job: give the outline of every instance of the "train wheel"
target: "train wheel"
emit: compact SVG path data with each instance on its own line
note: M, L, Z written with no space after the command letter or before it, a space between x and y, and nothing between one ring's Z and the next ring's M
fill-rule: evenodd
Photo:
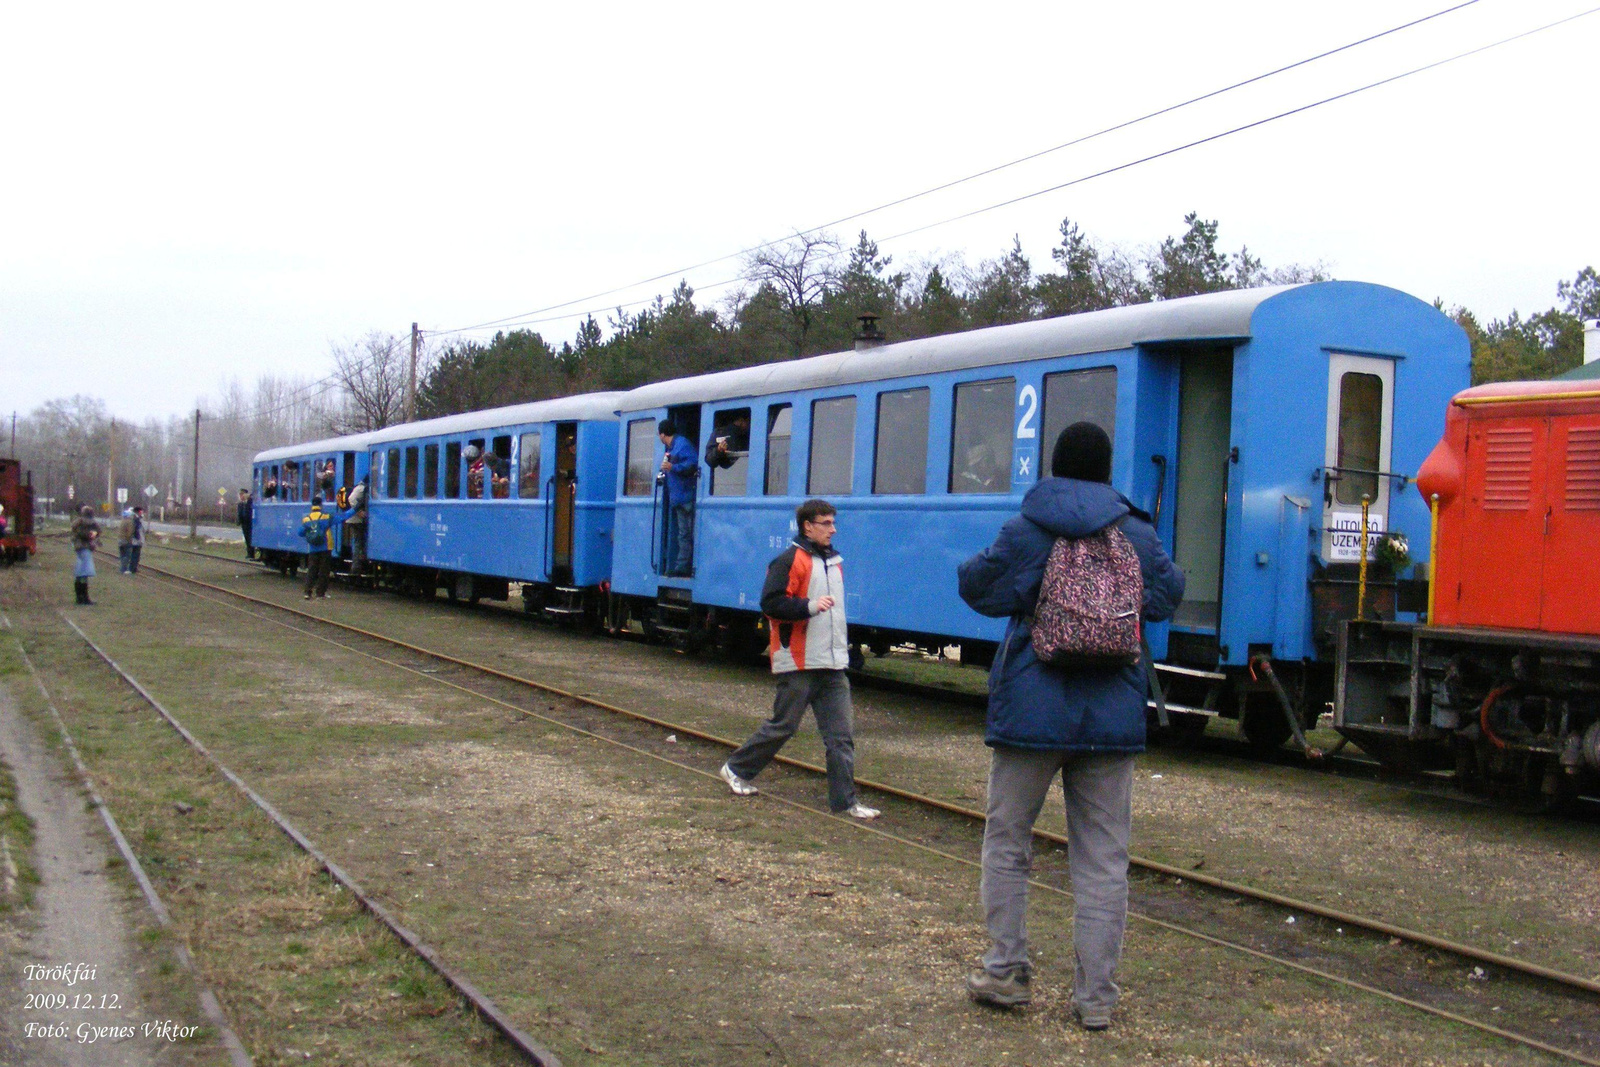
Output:
M1251 694L1247 697L1240 724L1245 739L1251 750L1259 755L1269 755L1280 749L1293 735L1293 731L1274 695L1269 693Z

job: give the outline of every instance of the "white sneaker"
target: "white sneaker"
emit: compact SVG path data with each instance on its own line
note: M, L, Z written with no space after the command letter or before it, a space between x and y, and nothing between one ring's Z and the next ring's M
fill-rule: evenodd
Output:
M842 813L851 817L863 820L870 820L878 818L881 814L880 810L866 806L860 802L856 803Z
M748 796L758 794L758 789L752 783L739 777L725 761L719 771L720 776L728 785L732 793L739 796Z

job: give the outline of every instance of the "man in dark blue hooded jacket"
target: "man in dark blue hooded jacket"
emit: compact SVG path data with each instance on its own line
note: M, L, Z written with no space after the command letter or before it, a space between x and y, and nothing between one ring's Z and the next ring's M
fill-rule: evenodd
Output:
M1057 537L1082 538L1115 524L1138 553L1144 585L1144 620L1169 619L1182 599L1185 580L1165 552L1149 518L1110 486L1111 443L1103 429L1082 421L1063 430L1053 450L1051 474L1026 493L1020 515L1006 522L994 544L959 567L960 595L981 615L1011 618L991 669L986 741L992 750L983 859L982 895L992 947L966 983L973 1000L1007 1007L1031 1001L1025 918L1033 826L1057 771L1062 775L1067 814L1076 958L1074 1002L1080 1023L1087 1029L1106 1029L1120 991L1114 980L1126 920L1128 847L1134 758L1144 748L1147 686L1144 663L1122 667L1070 669L1043 665L1033 653L1030 629L1048 556Z

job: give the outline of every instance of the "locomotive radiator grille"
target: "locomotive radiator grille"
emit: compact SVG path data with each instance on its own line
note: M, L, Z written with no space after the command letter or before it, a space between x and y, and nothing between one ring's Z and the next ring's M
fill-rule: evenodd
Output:
M1533 432L1529 427L1491 429L1487 431L1486 471L1483 494L1483 509L1496 511L1525 511L1530 504L1533 449Z
M1600 427L1575 427L1568 430L1564 495L1564 508L1569 511L1600 510Z

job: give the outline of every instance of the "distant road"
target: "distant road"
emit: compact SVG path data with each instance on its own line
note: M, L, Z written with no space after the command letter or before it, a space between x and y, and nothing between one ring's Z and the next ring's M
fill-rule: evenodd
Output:
M200 536L216 539L243 542L242 534L237 526L198 525L197 532ZM153 531L172 535L187 536L189 532L188 524L149 522L148 527Z

